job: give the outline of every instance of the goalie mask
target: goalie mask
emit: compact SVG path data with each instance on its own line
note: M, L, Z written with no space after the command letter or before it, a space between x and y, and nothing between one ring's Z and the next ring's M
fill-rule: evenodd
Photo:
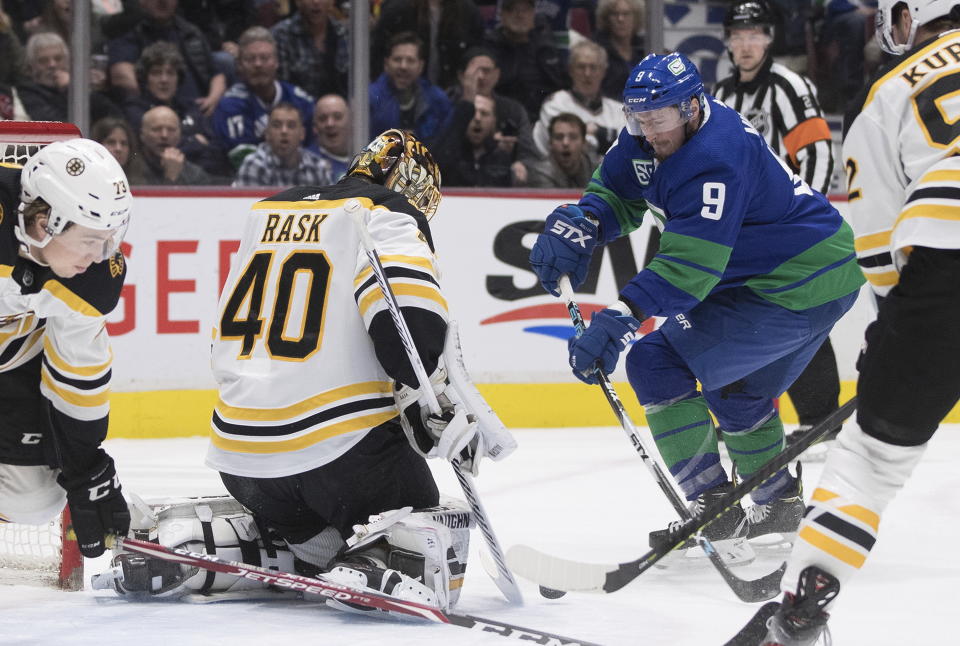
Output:
M79 225L79 235L71 234L68 244L90 247L95 263L109 258L117 251L126 231L132 208L132 198L124 171L109 151L99 143L85 138L51 143L29 159L22 170L19 218L16 234L29 257L37 261L31 254L31 247L44 248L57 236L63 234L73 225ZM38 200L49 206L44 230L47 235L41 241L31 236L24 215L29 206Z
M440 188L441 182L441 171L426 146L408 131L390 129L381 134L364 147L354 159L346 174L365 177L402 195L429 220L435 213L441 198Z

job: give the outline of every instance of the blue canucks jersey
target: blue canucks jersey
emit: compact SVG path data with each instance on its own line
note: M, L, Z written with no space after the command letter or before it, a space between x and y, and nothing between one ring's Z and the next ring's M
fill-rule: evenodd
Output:
M271 105L266 104L250 91L249 87L244 83L237 83L230 87L218 104L212 118L212 124L215 135L229 154L237 147L246 144L253 148L263 141L270 109L281 102L287 102L296 106L302 115L305 131L304 147L313 141L312 123L314 106L314 99L301 88L282 81L276 81L276 90L275 99Z
M792 310L808 309L856 291L864 281L855 259L852 230L824 196L813 191L777 158L756 130L735 111L708 95L701 127L671 156L659 163L648 148L624 129L595 172L580 201L580 207L600 218L603 243L636 230L648 209L662 233L659 253L620 293L647 316L685 312L715 291L746 285L767 300Z

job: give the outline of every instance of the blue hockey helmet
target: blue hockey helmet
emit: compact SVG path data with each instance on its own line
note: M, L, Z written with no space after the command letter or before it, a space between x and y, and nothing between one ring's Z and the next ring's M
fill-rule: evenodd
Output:
M693 114L691 100L694 96L702 103L704 99L704 86L697 69L687 57L677 51L666 55L649 54L634 67L624 88L623 100L628 132L632 135L639 136L674 128L690 120ZM646 115L641 119L640 114L657 111L657 115Z

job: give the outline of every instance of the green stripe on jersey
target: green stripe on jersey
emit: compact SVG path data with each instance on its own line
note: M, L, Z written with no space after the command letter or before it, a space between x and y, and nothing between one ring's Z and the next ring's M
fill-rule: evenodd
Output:
M783 263L767 274L757 276L744 283L767 300L791 310L801 310L818 306L846 295L858 289L865 281L854 256L853 233L847 222L843 221L837 232ZM832 265L836 265L827 271L821 270Z
M584 190L584 194L594 194L610 206L619 224L621 236L625 236L639 228L642 222L643 215L647 207L646 200L639 198L635 200L624 199L602 184L600 165L594 172L592 179Z
M647 267L675 287L702 301L718 283L731 254L731 247L698 238L664 231L659 252Z

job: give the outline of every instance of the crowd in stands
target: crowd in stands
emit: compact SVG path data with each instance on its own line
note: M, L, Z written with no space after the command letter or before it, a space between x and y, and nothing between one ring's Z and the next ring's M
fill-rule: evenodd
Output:
M349 1L334 0L92 0L91 135L115 153L134 184L268 186L329 183L341 177L351 160L352 107L347 103ZM624 124L620 97L626 75L645 52L645 0L371 0L369 115L370 137L389 127L409 128L432 148L447 186L582 188ZM71 0L2 0L0 15L0 119L66 121L70 80ZM875 0L769 0L781 17L773 52L815 81L825 111L841 112L880 60L871 47Z

